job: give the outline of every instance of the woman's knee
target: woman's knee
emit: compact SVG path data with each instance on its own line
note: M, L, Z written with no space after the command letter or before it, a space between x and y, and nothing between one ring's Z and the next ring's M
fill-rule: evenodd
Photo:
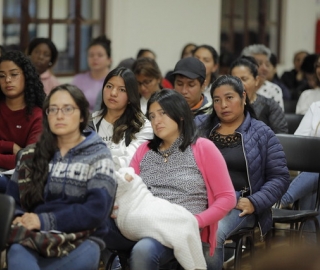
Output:
M134 270L138 269L140 270L159 269L159 266L164 264L174 258L173 250L169 248L164 246L156 240L152 238L144 238L137 242L133 248L131 252L130 261L130 268Z
M131 257L135 258L135 257L139 258L143 258L146 257L145 259L149 258L147 257L152 257L157 255L160 243L154 239L150 238L144 238L142 239L136 243L131 252Z

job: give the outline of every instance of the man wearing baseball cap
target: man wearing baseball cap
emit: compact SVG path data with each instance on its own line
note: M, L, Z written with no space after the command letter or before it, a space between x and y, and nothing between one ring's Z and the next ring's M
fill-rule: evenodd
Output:
M205 114L211 109L212 105L203 94L204 84L206 76L206 69L204 65L201 61L196 58L192 57L188 57L180 60L177 63L172 74L174 77L174 89L178 92L183 95L187 102L195 117L200 115Z

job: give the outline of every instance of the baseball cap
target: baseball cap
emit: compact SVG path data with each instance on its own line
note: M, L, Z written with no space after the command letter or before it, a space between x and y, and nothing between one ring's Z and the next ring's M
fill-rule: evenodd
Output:
M177 63L172 74L172 75L176 75L177 74L182 75L191 79L195 79L201 77L204 79L206 78L206 70L204 64L198 59L194 57L189 57L179 60Z

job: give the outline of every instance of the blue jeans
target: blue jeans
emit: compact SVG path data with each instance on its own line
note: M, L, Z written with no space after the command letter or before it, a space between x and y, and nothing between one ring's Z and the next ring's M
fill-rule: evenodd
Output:
M0 174L0 193L5 193L6 191L6 187L9 180L9 179L6 175Z
M14 244L9 248L7 256L8 270L31 270L29 269L38 270L52 270L56 269L63 270L97 270L99 266L100 254L100 249L97 243L91 240L86 240L79 246L68 255L63 257L55 258L48 258L40 256L36 251L18 244Z
M299 199L299 205L301 210L315 210L315 204L317 192L318 179L319 175L318 173L302 172L292 181L287 191L281 199L281 206L287 206L293 203ZM309 221L305 223L304 230L306 231L315 232L315 227L313 222ZM316 240L315 235L311 233L311 235L305 237L312 242ZM317 216L318 220L320 224L320 216Z
M233 232L238 230L242 228L250 227L254 227L256 222L255 214L247 215L242 217L238 217L241 211L237 209L232 209L223 219L218 222L217 240L217 244L213 258L212 262L210 263L210 267L208 267L208 270L221 270L223 266L224 258L224 245L225 241Z
M109 232L105 240L107 248L112 249L126 251L131 250L130 259L130 270L156 270L165 265L174 258L173 249L164 246L159 242L152 238L144 238L136 242L129 240L122 235L116 225L113 219L109 217L108 222L108 228ZM209 265L212 265L213 257L210 257L209 244L203 242L203 250L206 261L209 269Z

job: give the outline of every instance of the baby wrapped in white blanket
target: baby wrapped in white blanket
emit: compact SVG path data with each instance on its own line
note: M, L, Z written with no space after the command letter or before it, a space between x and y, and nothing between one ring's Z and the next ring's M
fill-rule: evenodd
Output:
M121 168L116 174L118 186L115 205L120 206L116 214L117 218L115 220L118 227L122 234L130 240L137 241L145 237L150 237L155 239L165 246L173 249L175 257L183 268L187 270L198 269L207 269L205 260L203 254L199 230L198 223L194 215L183 207L152 195L152 194L139 176L135 174L133 168Z

